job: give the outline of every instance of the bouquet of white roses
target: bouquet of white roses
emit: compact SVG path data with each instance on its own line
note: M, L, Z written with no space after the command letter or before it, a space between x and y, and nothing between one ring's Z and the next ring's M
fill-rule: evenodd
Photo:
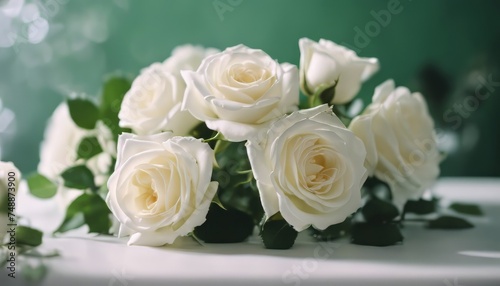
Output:
M256 226L266 248L291 248L299 231L309 230L318 239L331 239L350 234L352 243L382 246L398 243L404 240L399 228L406 212L424 214L436 211L436 200L422 200L422 196L438 177L441 155L437 147L433 121L428 112L424 97L388 80L376 88L371 102L363 111L361 100L354 100L363 82L379 69L378 60L374 58L360 58L352 51L327 40L314 41L304 38L299 41L300 67L287 63L279 63L263 51L240 45L222 51L187 45L176 48L164 62L151 64L132 81L125 77L113 76L104 83L99 103L83 96L72 96L57 108L46 131L38 173L30 176L28 182L32 193L40 197L57 196L67 209L65 218L56 232L63 232L86 224L91 232L129 236L129 244L157 246L173 243L177 237L189 235L206 242L240 242L253 234ZM429 221L429 227L465 227L467 222L446 215Z

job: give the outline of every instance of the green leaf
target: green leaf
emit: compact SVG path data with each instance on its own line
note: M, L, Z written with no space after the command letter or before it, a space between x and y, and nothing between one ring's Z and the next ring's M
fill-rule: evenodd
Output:
M91 158L98 154L100 154L103 150L99 143L97 138L94 136L90 136L92 137L86 137L81 140L77 148L77 158L80 159L84 159L86 160Z
M103 123L108 127L116 138L121 133L125 131L129 131L131 129L124 129L119 126L119 120L118 116L124 96L131 86L131 82L128 78L115 76L108 79L104 82L102 92L100 110Z
M216 194L213 199L212 202L213 203L217 204L218 206L224 210L227 210L224 206L219 197L218 194Z
M85 224L87 224L89 228L89 232L95 233L108 234L111 224L109 217L110 212L104 200L98 194L82 194L73 201L68 207L64 220L54 233L62 233L79 227Z
M332 101L335 95L335 92L336 84L334 85L329 87L325 89L321 92L320 97L322 103L326 103L330 104Z
M312 108L323 104L322 100L321 102L320 94L315 94L311 96L309 96L308 100L308 104L309 108Z
M70 115L75 124L80 127L84 129L94 129L97 121L100 117L98 108L96 107L94 103L89 100L84 99L80 98L74 99L68 99L67 101L69 109Z
M231 143L230 141L222 140L218 140L216 144L215 143L214 152L216 154L223 152Z
M79 165L67 169L60 175L64 180L64 186L69 188L85 190L86 189L90 189L95 191L97 188L94 182L94 176L90 170L84 165Z
M353 244L373 246L386 246L393 245L399 243L403 241L403 237L397 224L393 223L386 223L382 224L376 223L366 223L356 223L352 226L351 241Z
M484 214L483 213L480 207L476 205L472 204L458 203L452 203L449 208L459 213L470 215L478 216L482 216Z
M367 193L370 197L375 197L383 200L392 201L392 196L391 191L389 185L385 182L375 177L370 177L369 176L363 185L363 188L366 189Z
M53 197L57 192L57 185L42 175L37 173L35 173L30 175L27 179L29 190L31 194L39 198L45 199Z
M20 274L24 280L31 282L30 284L34 283L35 282L39 282L39 284L46 275L48 271L47 266L40 260L38 260L36 264L25 263L21 269Z
M100 196L96 194L92 194L88 200L87 204L83 211L84 215L85 221L89 228L89 232L92 233L109 234L111 226L111 221L109 217L110 211L105 201Z
M437 201L434 200L430 201L421 199L419 200L410 200L405 204L404 211L406 213L414 213L419 215L423 215L432 213L436 211L436 205Z
M335 95L335 91L336 83L335 84L330 86L325 84L320 85L316 90L310 97L309 95L309 107L311 108L325 103L330 104L333 99ZM307 86L307 84L305 87L310 95L311 92Z
M206 126L205 122L201 122L189 132L189 135L198 139L202 139L211 137L213 133L213 131Z
M312 233L314 238L319 241L329 241L337 239L351 232L351 219L347 218L344 222L329 226L324 230L319 230L312 228Z
M458 217L450 216L442 216L438 218L427 222L426 227L432 229L465 229L474 227L473 225L466 220Z
M275 219L272 217L262 225L262 227L260 235L262 238L264 244L267 249L287 249L291 248L294 244L296 237L297 239L298 232L290 225L283 219Z
M399 214L398 209L392 203L378 199L374 197L368 201L363 207L361 211L364 217L367 222L377 222L375 223L384 222L389 222L396 218Z
M54 233L62 233L66 232L70 230L76 229L84 225L85 225L85 221L84 214L80 212L77 212L73 214L70 214L70 211L68 207L68 209L65 218L61 224L58 228Z
M101 110L108 110L116 114L120 111L122 101L124 96L131 86L131 82L128 78L116 76L111 77L105 81L103 86L101 100Z
M43 234L41 231L25 226L17 226L16 229L16 244L20 245L24 245L33 246L33 247L41 245L42 241Z
M228 208L226 211L214 202L210 207L208 214L207 214L205 223L195 228L193 232L196 237L207 243L230 243L241 242L248 238L253 233L254 224L251 216L238 210Z

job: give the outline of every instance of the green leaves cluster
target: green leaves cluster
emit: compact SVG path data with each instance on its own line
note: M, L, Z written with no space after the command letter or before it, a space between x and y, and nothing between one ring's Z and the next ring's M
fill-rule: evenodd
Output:
M247 153L243 143L236 143L227 141L219 134L215 134L211 131L207 129L204 122L193 130L193 134L205 138L210 138L203 140L212 146L216 154L217 164L213 171L212 180L219 182L218 192L207 214L205 223L195 228L193 235L197 238L208 243L232 243L244 241L251 235L256 224L262 216L263 212L258 195L258 191L255 189L252 173L248 171L250 168L250 164L246 156L241 156Z
M80 141L76 151L77 157L74 166L69 167L60 174L60 180L53 181L41 174L35 173L28 176L27 180L30 192L38 198L47 199L52 197L56 194L60 183L67 188L81 190L82 194L73 201L68 207L64 220L55 232L59 233L74 229L86 224L91 232L108 234L112 223L109 217L110 212L103 198L105 194L100 192L106 186L98 186L95 182L95 176L86 164L88 160L103 152L103 148L96 136L89 135ZM124 96L131 86L131 82L128 78L115 76L109 78L105 81L101 92L99 105L87 98L76 98L66 99L70 115L75 124L82 129L91 130L95 129L99 120L110 129L116 142L119 134L129 129L120 128L118 115ZM111 165L110 172L115 167Z
M205 223L195 228L194 233L195 236L207 243L232 243L241 242L248 238L253 233L254 224L252 217L245 213L236 209L230 208L224 209L219 205L215 203L212 203L208 212Z
M104 83L101 96L101 101L99 106L90 100L83 98L75 98L67 100L70 115L76 125L84 129L91 130L95 128L98 120L101 120L111 131L116 139L121 132L126 131L126 129L119 127L119 120L118 115L123 98L126 92L130 89L131 83L129 79L121 77L111 77ZM96 143L92 138L88 138L86 142L81 143L82 148L89 147Z
M381 199L373 195L371 197L363 207L361 212L366 222L357 222L352 225L351 242L355 244L375 246L387 246L401 243L404 239L401 233L399 226L395 220L399 215L399 210L390 202Z
M266 220L265 220L261 226L261 230L260 235L263 241L265 247L269 249L288 249L292 247L299 233L290 225L286 222L279 212Z
M237 143L219 140L213 144L216 151L216 157L218 165L213 171L212 180L219 181L218 196L221 202L225 207L237 209L251 216L255 226L259 223L264 213L261 204L258 191L255 182L249 161L246 155L246 148L243 142Z
M111 222L109 218L110 211L105 202L100 195L93 193L84 193L78 197L69 205L64 219L62 223L54 233L62 233L82 226L87 224L89 228L89 232L94 233L108 234L111 227Z
M375 178L369 178L364 185L367 195L367 200L364 205L352 219L349 219L340 224L333 225L324 230L312 230L313 237L320 241L326 241L340 238L349 235L352 243L361 245L378 246L387 246L397 244L403 242L404 238L400 229L405 221L415 221L422 222L424 227L430 229L464 229L473 227L473 225L464 218L450 215L442 215L442 210L439 206L439 200L435 198L428 200L421 199L408 201L405 205L401 214L397 207L392 204L392 199L389 186L383 182ZM482 215L481 209L476 205L460 203L453 203L449 206L449 210L463 215L476 216ZM425 217L421 217L415 220L404 218L409 213ZM428 218L429 215L434 218Z

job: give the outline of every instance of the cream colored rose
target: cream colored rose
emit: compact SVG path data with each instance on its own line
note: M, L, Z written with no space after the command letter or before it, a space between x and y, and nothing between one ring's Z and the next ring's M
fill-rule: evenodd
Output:
M282 118L272 124L265 139L260 142L248 141L247 149L253 172L256 179L263 207L268 218L279 211L287 222L293 226L297 231L302 231L311 225L316 228L321 230L343 221L361 206L361 197L360 190L366 178L366 170L363 165L366 153L363 144L351 131L346 128L327 105L322 105L315 108L297 111L288 116Z
M214 153L209 145L191 137L177 137L170 133L162 133L154 135L140 136L125 133L119 136L118 147L118 155L115 170L108 182L109 192L106 201L110 209L121 224L120 235L131 235L128 244L156 246L173 243L177 237L186 235L204 222L211 202L217 190L218 182L211 182L212 168L214 161Z
M210 55L220 52L218 49L212 48L205 48L201 46L185 45L174 48L170 57L166 59L163 63L164 68L169 72L173 74L184 84L180 71L183 70L196 70L200 65L203 59Z
M14 199L20 185L21 173L15 166L12 162L4 162L0 161L0 244L1 244L6 234L9 227L8 224L10 223L8 213L10 212L9 207L9 203L9 197ZM19 202L13 201L15 203Z
M60 174L68 168L78 164L84 163L83 160L77 160L77 148L83 138L91 136L95 136L103 149L104 152L95 156L87 161L87 166L95 174L95 184L100 185L105 183L109 175L109 169L112 162L112 157L116 157L116 145L113 140L112 134L108 127L104 125L101 121L98 121L94 130L88 130L80 128L72 121L67 104L63 102L56 108L48 122L47 126L44 133L44 139L40 147L40 161L38 165L38 172L43 175L52 180L61 182ZM72 200L81 194L81 190L72 190L65 187L60 182L58 193L56 198L60 203L62 208L66 208Z
M307 95L312 95L322 88L335 86L332 104L343 104L351 101L360 89L361 83L373 75L379 68L378 60L375 58L361 58L357 56L355 52L328 40L322 39L317 43L307 38L302 38L299 40L300 56L300 85L303 92Z
M181 71L187 87L183 103L183 109L188 110L194 117L205 122L209 128L221 132L230 141L242 141L247 140L251 137L270 120L297 109L299 99L298 76L297 68L289 63L279 64L268 55L261 50L251 49L243 45L238 45L227 49L220 53L207 57L196 71Z
M418 199L428 187L434 183L439 174L439 164L441 159L438 151L433 121L429 114L425 100L420 93L412 93L405 87L396 87L391 79L376 87L372 102L361 115L354 118L349 127L365 144L367 151L366 166L371 174L383 181L387 182L391 188L394 203L401 208L408 199Z
M180 74L180 70L195 70L200 64L205 57L218 51L214 49L206 49L196 46L186 45L175 48L170 57L162 63L155 63L142 70L140 74L133 82L131 88L124 97L119 114L120 122L120 126L131 128L136 134L145 135L159 133L163 131L171 131L178 135L187 135L191 129L199 123L189 112L181 110L181 105L186 86Z

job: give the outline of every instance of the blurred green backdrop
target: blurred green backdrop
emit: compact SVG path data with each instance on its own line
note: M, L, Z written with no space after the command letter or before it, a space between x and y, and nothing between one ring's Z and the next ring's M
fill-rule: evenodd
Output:
M98 94L104 75L118 71L135 76L141 68L157 61L163 61L175 46L187 43L222 48L242 43L254 48L260 48L281 62L299 63L298 39L305 36L313 39L326 38L354 49L362 56L377 57L381 63L381 70L364 85L360 95L367 103L375 86L388 78L394 78L396 83L424 93L427 98L438 128L440 144L449 153L448 158L442 165L442 174L449 176L500 176L500 132L498 128L500 95L500 32L499 1L429 1L394 0L366 1L218 0L197 1L193 0L151 1L114 0L102 1L53 0L0 0L0 98L0 136L1 159L14 161L24 173L35 170L38 162L38 151L46 121L59 102L72 92Z

